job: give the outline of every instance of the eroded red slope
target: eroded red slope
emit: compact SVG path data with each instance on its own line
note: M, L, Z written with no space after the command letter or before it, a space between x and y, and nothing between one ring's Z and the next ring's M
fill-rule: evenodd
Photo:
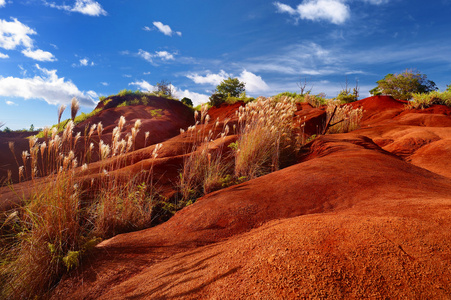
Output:
M100 244L94 260L84 266L83 273L62 283L54 295L77 299L90 298L216 298L270 298L312 295L354 298L371 295L378 297L440 297L450 292L451 265L449 240L451 225L451 180L409 164L378 147L367 138L356 135L345 134L318 138L311 147L311 152L302 163L243 184L207 195L180 212L165 224L143 231L118 236Z

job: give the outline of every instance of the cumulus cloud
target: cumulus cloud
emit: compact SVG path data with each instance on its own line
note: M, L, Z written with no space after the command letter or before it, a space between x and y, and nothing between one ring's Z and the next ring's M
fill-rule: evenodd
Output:
M158 58L163 61L173 60L175 59L174 57L175 53L172 54L166 51L156 51L153 53L148 52L141 49L140 49L137 54L141 57L147 61L151 63L154 63L154 58Z
M72 67L78 67L93 66L95 65L94 62L91 61L87 58L84 58L80 59L78 64L76 63L72 64Z
M42 99L51 104L61 104L59 103L69 104L72 98L74 97L78 98L82 105L90 106L91 107L95 105L94 95L97 95L92 91L85 92L79 90L75 84L63 77L58 77L56 70L50 70L43 68L36 64L36 68L41 73L31 78L1 77L0 75L0 96L9 97L18 97L26 99Z
M190 91L187 89L184 90L176 88L175 90L175 94L179 99L183 99L185 96L193 101L193 105L195 106L209 102L209 100L210 100L208 95L198 93Z
M194 81L195 83L200 84L207 84L216 85L220 84L223 80L229 78L227 77L231 77L231 75L227 73L223 70L222 70L217 74L213 74L209 72L204 76L195 73L187 75L187 79L188 78Z
M12 19L11 23L5 20L0 20L0 47L9 50L13 50L17 48L15 47L22 46L30 49L33 45L33 41L30 35L38 34L34 30L27 26L22 23L15 18L10 18Z
M99 16L103 15L103 16L107 15L107 13L98 2L91 0L76 0L73 6L67 5L59 5L52 2L52 3L48 2L44 2L46 5L51 7L70 12L77 12L85 15L92 16Z
M174 34L180 36L182 36L182 33L179 31L173 31L169 25L164 25L163 23L156 21L157 22L153 22L153 24L159 31L165 35L169 36L173 36ZM150 31L151 29L148 27L144 27L144 30Z
M154 90L154 86L147 82L148 81L143 80L142 81L138 81L129 83L129 85L136 86L142 91L152 92Z
M343 1L337 0L305 0L300 4L295 9L288 5L284 4L280 2L275 2L274 4L276 7L278 12L283 13L287 13L293 16L297 19L305 19L313 21L326 21L330 22L334 24L341 24L345 22L350 16L350 10L349 6L343 3Z
M15 18L11 18L12 21L0 20L0 48L8 50L15 50L16 48L21 46L25 48L22 52L24 55L35 60L40 61L56 61L56 59L52 53L39 49L33 50L33 44L34 42L30 35L38 34L34 30L27 26L22 23ZM9 56L5 54L0 53L0 58L8 58Z
M180 99L184 97L190 98L195 106L200 104L207 103L209 100L209 96L207 95L194 92L190 91L187 89L183 90L176 87L171 84L170 86L173 91L175 96ZM129 83L129 85L133 86L137 86L140 90L146 92L150 92L154 91L155 87L148 82L144 80L140 80L142 81L137 81Z
M0 7L2 7L6 5L6 0L0 0Z
M244 69L238 77L240 81L245 83L246 90L251 93L261 92L269 90L269 86L266 83L261 77L256 75ZM213 74L209 72L204 76L197 74L190 74L186 76L193 81L198 84L208 84L216 86L220 84L221 82L229 77L233 77L234 76L222 70L217 74Z
M240 74L238 78L240 81L245 83L246 91L251 92L249 93L263 92L269 90L269 86L266 83L261 77L254 74L245 70Z
M21 52L25 55L25 56L33 59L39 61L48 61L52 62L57 60L56 59L52 53L38 49L36 50L26 49Z

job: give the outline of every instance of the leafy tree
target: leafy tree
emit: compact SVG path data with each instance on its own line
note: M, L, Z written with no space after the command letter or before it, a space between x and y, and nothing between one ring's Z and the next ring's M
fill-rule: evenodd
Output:
M406 100L412 99L412 93L426 93L437 90L436 84L432 81L428 80L426 75L422 74L418 71L409 70L405 70L404 72L397 74L388 74L382 79L377 82L378 86L371 90L370 91L371 94L376 95L385 94L390 95L397 99Z
M184 97L181 101L182 103L190 107L193 107L193 103L192 100L186 97Z
M29 131L32 132L35 130L34 126L35 125L31 124Z
M238 78L233 78L229 77L228 79L225 79L216 87L215 94L220 94L224 96L225 97L239 97L241 93L245 92L245 84L244 82L240 82Z
M447 84L447 89L445 90L451 92L451 84L449 84L448 86Z

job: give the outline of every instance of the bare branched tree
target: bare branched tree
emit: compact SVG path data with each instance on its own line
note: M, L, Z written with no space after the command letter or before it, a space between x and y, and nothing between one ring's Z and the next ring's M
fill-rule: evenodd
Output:
M360 91L359 82L357 78L356 79L356 84L354 90L353 88L353 93L356 99L360 98L359 97L359 89Z
M309 90L307 90L307 86L310 80L306 80L308 79L306 78L305 77L303 81L301 77L301 79L297 84L299 88L301 91L301 96L308 94L312 91L313 85L311 86Z
M71 118L74 122L74 120L80 108L79 103L79 101L74 97L71 102Z
M60 123L62 115L66 108L66 105L63 104L59 106L58 111L58 126Z
M165 96L172 97L174 94L173 86L172 86L171 82L165 81L167 80L162 80L162 81L157 83L154 89L154 92L161 96Z

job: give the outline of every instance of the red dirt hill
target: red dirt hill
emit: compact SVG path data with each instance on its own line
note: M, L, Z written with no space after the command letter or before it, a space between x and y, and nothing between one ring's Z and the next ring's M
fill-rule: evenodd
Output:
M363 127L354 133L321 136L308 145L307 151L298 164L248 182L209 194L179 212L166 223L143 231L120 235L101 243L88 261L62 281L53 294L53 299L207 299L366 298L447 299L451 294L451 176L449 163L451 148L451 109L437 106L425 111L406 110L404 104L389 97L371 97L351 104L365 108ZM181 159L187 141L180 135L165 142L159 165L172 170L175 161ZM229 108L218 108L214 113L220 118L232 114ZM150 149L136 152L145 160ZM312 114L297 112L310 117L317 116L318 111L311 109Z

